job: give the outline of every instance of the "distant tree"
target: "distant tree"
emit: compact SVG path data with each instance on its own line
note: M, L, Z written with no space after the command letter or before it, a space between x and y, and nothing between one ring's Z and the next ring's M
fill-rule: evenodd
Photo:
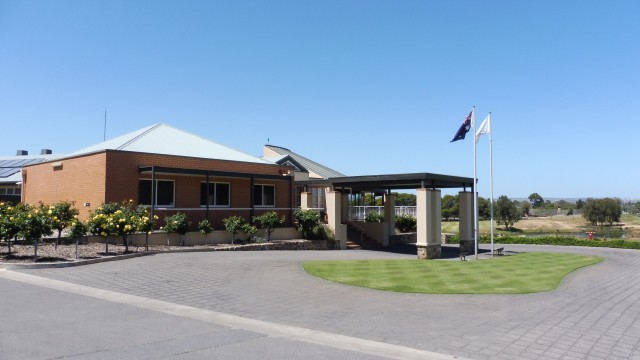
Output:
M537 208L541 207L544 203L544 199L537 193L533 193L529 195L528 199L531 204L531 205L533 208Z
M621 200L612 198L596 199L588 198L582 208L583 212L583 217L593 225L603 225L607 222L610 226L615 222L619 222L622 211Z
M505 225L505 229L513 228L513 224L521 219L521 213L518 209L514 202L510 200L507 196L503 195L498 198L498 200L496 203L496 221L498 225L502 224Z
M444 195L441 201L441 215L447 222L452 218L459 218L459 195Z
M529 216L530 212L530 208L531 206L529 202L527 201L522 201L520 204L520 206L521 212L523 216Z
M397 206L416 206L416 196L415 194L403 193L399 193L395 192L391 194L394 196L395 204Z
M490 203L489 199L481 197L478 197L478 213L479 219L490 219L491 215Z
M364 197L364 202L365 206L381 206L382 204L382 197L376 197L371 193L367 193Z
M585 203L585 201L581 199L580 199L576 201L576 209L582 209Z

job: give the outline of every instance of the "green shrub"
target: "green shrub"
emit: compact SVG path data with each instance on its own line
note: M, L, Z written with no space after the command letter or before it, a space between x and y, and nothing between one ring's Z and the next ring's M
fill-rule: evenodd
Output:
M198 228L200 233L206 236L212 232L213 232L214 229L212 225L207 218L198 223Z
M296 221L296 226L298 231L300 231L305 239L311 239L314 233L320 224L320 215L317 211L310 209L297 209L294 214Z
M165 224L164 231L168 233L175 233L179 234L180 242L184 247L184 243L182 240L182 235L186 234L188 231L191 223L190 223L185 213L178 212L173 215L165 217Z
M380 223L384 221L384 215L379 213L375 211L371 211L367 213L365 217L365 222L372 223Z
M600 239L589 240L566 236L562 237L550 236L530 237L503 236L494 238L494 243L509 244L545 245L573 246L594 247L621 248L626 249L640 249L640 242L623 240L623 239L604 240ZM482 235L479 240L480 243L490 243L490 236Z
M417 222L416 218L408 214L403 215L395 216L395 226L399 231L404 233L407 232L415 231L416 229Z
M247 235L247 242L252 242L252 240L256 240L256 242L260 242L253 236L257 233L257 229L254 225L244 222L246 223L243 223L241 228L243 232Z

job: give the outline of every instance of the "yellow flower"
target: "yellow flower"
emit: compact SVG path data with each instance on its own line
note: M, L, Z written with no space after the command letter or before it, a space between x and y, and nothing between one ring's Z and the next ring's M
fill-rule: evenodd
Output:
M50 215L54 212L51 210L52 209L48 210L48 214Z

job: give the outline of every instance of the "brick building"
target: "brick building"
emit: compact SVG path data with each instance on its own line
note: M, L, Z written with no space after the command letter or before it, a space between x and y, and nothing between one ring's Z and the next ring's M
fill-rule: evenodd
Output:
M80 211L80 217L85 220L91 211L105 203L132 199L140 204L149 205L155 214L162 218L178 211L186 213L194 225L207 217L217 229L222 227L222 219L232 215L239 215L249 219L266 211L275 210L286 217L288 226L292 224L292 214L295 204L292 168L255 157L164 124L156 124L52 160L26 166L22 170L22 202L34 204L40 201L49 204L61 201L72 201Z

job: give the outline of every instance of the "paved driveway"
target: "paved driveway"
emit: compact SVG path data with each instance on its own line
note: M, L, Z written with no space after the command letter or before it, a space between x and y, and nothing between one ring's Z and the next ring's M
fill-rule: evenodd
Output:
M23 273L118 293L206 310L218 314L230 314L242 319L258 320L266 324L286 325L299 329L310 329L323 334L339 334L344 339L362 339L371 344L380 344L405 349L424 350L424 354L440 354L477 359L571 359L640 358L640 252L630 250L571 248L540 246L508 245L506 251L551 251L596 254L604 257L606 261L571 274L556 291L529 295L432 295L391 293L331 283L308 275L302 270L301 261L319 259L416 258L412 255L362 251L303 251L221 252L166 254L71 268L19 270ZM348 356L357 359L358 348L354 345L354 353ZM337 357L347 357L343 352Z

